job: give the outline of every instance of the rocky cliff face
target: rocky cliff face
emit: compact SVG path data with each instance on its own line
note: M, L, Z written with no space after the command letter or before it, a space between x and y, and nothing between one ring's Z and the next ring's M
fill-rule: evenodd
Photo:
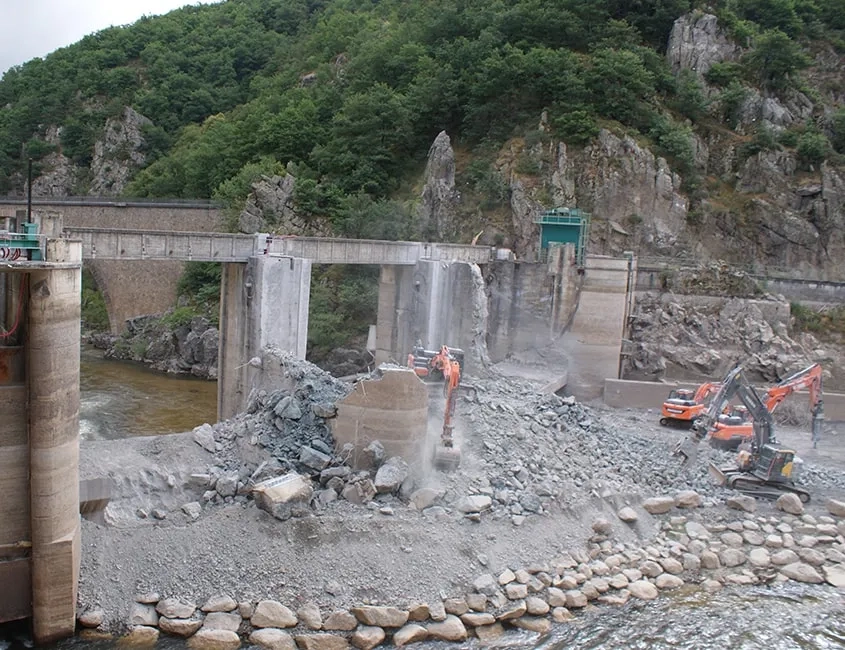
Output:
M253 184L245 205L238 218L238 230L243 233L251 234L261 232L269 232L308 236L327 236L331 234L331 227L327 221L313 218L307 220L297 212L294 199L295 177L289 173L284 176L263 176Z
M829 389L841 389L845 384L841 351L834 346L821 344L811 334L790 332L790 303L773 296L754 299L647 293L639 295L633 317L631 335L636 345L624 376L633 379L692 379L722 377L738 363L742 363L752 380L767 383L776 382L813 363L819 362L825 370L825 381Z
M153 124L150 120L129 107L125 107L120 117L107 119L101 138L94 144L94 153L90 171L92 178L89 195L117 196L121 193L134 173L145 165L146 157L143 150L145 143L142 130L145 126Z
M68 157L61 153L61 127L49 127L46 132L45 141L53 146L57 147L57 151L49 154L40 160L41 172L37 177L33 179L32 188L34 196L60 197L72 194L79 175L79 170Z
M749 87L736 131L701 123L693 135L695 172L699 177L699 188L691 198L684 179L668 161L653 152L645 142L604 129L587 147L574 147L550 137L542 119L538 130L546 132L544 143L530 145L521 139L512 139L501 148L495 167L507 185L509 218L491 229L487 223L483 243L491 243L496 232L523 260L535 257L539 231L534 221L545 208L562 206L582 208L592 214L590 249L593 253L617 255L630 249L642 256L664 256L703 260L719 259L763 273L783 273L814 279L845 280L845 209L843 205L845 171L828 162L814 168L800 161L793 150L778 146L749 154L747 137L762 125L776 133L801 124L826 109L795 90L775 94ZM692 70L706 86L703 75L717 62L737 60L743 52L712 15L698 12L677 19L669 41L667 57L673 71ZM834 64L835 52L821 52L807 78L829 84L845 76ZM710 97L716 99L719 89L705 88ZM459 205L465 214L473 208ZM449 205L454 218L456 207Z
M673 71L677 73L681 70L692 70L701 80L714 63L737 60L741 52L739 46L731 40L718 24L716 16L697 12L683 17L674 23L667 50L667 59Z
M455 187L455 157L450 138L445 131L441 131L431 145L424 175L424 184L417 210L417 215L420 231L428 238L434 241L443 240L446 227L454 222L453 217L460 197Z
M90 170L80 167L61 152L61 127L52 126L47 129L45 140L57 149L40 160L41 172L33 181L33 196L58 197L85 194L96 196L116 196L120 194L133 175L147 163L144 151L145 142L142 129L153 122L129 107L125 107L120 116L106 120L101 137L95 142Z

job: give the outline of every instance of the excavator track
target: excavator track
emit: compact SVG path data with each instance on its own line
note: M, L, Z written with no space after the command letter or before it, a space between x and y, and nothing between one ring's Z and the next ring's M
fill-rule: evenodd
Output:
M810 494L804 490L796 486L787 484L767 482L752 475L744 473L731 475L725 472L725 486L751 496L775 500L782 495L786 493L795 493L804 504L810 502Z

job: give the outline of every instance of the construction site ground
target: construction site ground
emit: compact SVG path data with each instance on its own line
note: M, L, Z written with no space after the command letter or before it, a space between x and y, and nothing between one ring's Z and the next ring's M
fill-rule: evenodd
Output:
M464 456L460 469L452 473L433 472L414 486L435 488L440 495L435 505L419 511L400 495L384 494L361 506L340 499L305 516L279 521L243 497L205 505L195 520L180 507L196 498L191 487L192 475L233 461L199 447L191 433L113 441L93 441L82 443L82 478L109 475L115 483L115 494L104 521L84 521L79 607L103 607L113 630L123 626L136 595L152 591L202 602L213 594L228 593L240 601L273 598L293 608L313 601L325 612L362 604L405 605L464 595L478 575L550 562L563 553L587 548L594 521L601 516L613 523L612 541L635 546L647 544L661 524L639 506L644 499L694 488L704 497L704 506L688 516L706 522L738 517L724 506L725 491L713 486L705 468L708 456L723 463L730 455L705 449L697 465L684 472L670 453L683 430L659 426L659 405L647 410L614 410L597 403L584 406L553 395L541 395L545 378L498 377L478 380L479 397L458 403L458 430ZM780 441L795 448L805 460L813 498L807 512L825 513L825 498L845 499L845 426L827 422L824 436L816 450L802 427L778 427ZM461 499L478 494L493 495L492 507L470 517L461 512ZM622 506L632 506L640 516L634 524L624 524L616 514ZM760 502L758 513L775 512L772 502Z

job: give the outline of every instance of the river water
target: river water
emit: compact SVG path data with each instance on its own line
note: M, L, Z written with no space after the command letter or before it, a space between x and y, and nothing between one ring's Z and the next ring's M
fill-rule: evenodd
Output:
M780 586L732 589L710 594L695 590L678 593L653 602L632 601L622 608L602 608L580 615L570 624L557 626L543 638L522 632L510 633L498 644L509 648L543 650L626 650L812 650L845 649L845 592L827 587L788 583ZM152 372L135 364L103 360L100 353L87 349L83 354L81 369L81 426L83 437L90 439L107 439L187 431L201 423L215 421L216 387L213 382L176 378ZM32 645L19 627L0 629L0 650L22 650ZM116 650L119 646L112 642L90 642L74 638L55 645L55 650ZM184 641L162 637L158 650L187 650ZM447 644L424 643L417 646L426 650L459 647ZM481 647L471 640L462 647Z
M101 351L85 348L82 353L80 369L80 433L83 440L110 439L184 432L206 422L212 423L216 421L217 382L169 375L152 371L139 364L103 359Z

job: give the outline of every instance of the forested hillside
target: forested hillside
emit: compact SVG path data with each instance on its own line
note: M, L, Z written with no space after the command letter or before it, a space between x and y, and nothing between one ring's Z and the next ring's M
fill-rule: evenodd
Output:
M576 148L594 142L601 128L629 136L667 158L693 202L704 193L693 134L700 128L736 129L750 87L775 96L801 91L818 102L810 118L780 132L746 129L745 156L763 149L790 148L806 166L815 165L845 149L845 110L830 108L801 75L820 48L845 50L845 11L841 0L729 0L708 6L743 51L733 60L712 65L704 80L689 69L674 75L664 55L673 21L693 8L690 0L497 0L446 0L442 2L319 0L228 0L217 5L192 7L92 35L76 44L7 71L0 82L0 192L22 192L24 160L32 156L45 174L59 161L72 163L73 193L89 193L97 141L109 119L118 120L128 105L140 116L135 166L143 168L121 192L130 196L215 197L239 207L256 177L287 170L295 176L298 214L328 218L336 234L395 238L418 234L409 202L434 136L444 129L467 156L460 170L466 195L477 199L467 212L493 212L508 200L508 185L494 164L498 151L509 138L520 137L529 145L554 138ZM131 157L119 146L109 162L98 161L98 174ZM516 171L530 176L535 162L526 158ZM545 128L536 130L543 110Z

